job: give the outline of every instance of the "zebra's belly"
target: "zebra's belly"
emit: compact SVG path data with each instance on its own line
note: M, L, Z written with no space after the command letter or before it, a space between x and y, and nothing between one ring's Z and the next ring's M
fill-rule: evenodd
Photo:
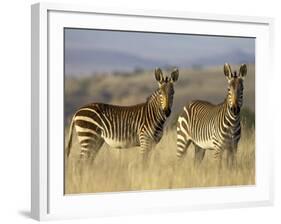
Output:
M131 147L138 146L138 142L136 141L124 141L126 140L120 141L116 139L106 138L104 138L105 141L110 147L115 148L127 148Z
M201 148L206 149L210 149L210 150L214 149L213 141L211 140L207 140L205 141L195 142L195 144L199 146Z

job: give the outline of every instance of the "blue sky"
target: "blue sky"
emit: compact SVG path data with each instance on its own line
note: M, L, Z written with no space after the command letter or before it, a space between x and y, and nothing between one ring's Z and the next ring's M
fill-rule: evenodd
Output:
M168 65L184 67L188 67L194 64L206 65L214 65L224 63L223 60L228 59L227 63L239 63L245 61L246 63L254 61L255 51L255 39L251 38L228 37L214 36L205 36L180 34L147 33L92 30L82 29L65 29L65 66L66 74L81 74L110 71L128 71L132 70L136 67L142 67L146 69L153 67L160 67L164 65Z

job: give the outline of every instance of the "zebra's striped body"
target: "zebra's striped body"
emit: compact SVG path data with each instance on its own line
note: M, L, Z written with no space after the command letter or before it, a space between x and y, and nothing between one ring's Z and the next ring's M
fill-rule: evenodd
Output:
M172 74L172 79L164 79L161 70L157 69L155 74L156 78L159 83L159 88L149 97L145 103L132 106L118 106L100 103L93 103L82 107L74 114L72 121L71 128L75 127L81 148L81 157L87 157L92 156L93 160L105 141L110 146L114 148L127 148L140 145L142 154L147 154L153 145L159 142L163 134L164 123L171 112L174 91L173 88L173 82L177 80L178 70L175 70ZM69 156L72 140L72 129L70 129L70 133L69 142L67 148L67 153Z
M205 150L215 150L215 154L221 159L223 151L227 150L227 162L229 166L234 165L234 158L237 150L237 146L241 136L240 115L240 111L243 99L243 78L246 74L246 65L241 66L239 75L237 76L236 72L232 73L229 65L225 64L225 74L228 78L229 82L228 93L224 102L218 105L214 105L208 102L202 101L194 101L184 107L181 115L179 116L177 126L177 157L183 157L192 141L195 147L195 162L201 162L204 157Z

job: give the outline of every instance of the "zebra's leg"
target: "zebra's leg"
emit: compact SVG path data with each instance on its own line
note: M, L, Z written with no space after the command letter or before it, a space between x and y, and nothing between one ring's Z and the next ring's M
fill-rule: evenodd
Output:
M89 161L91 165L93 164L96 157L101 148L104 143L104 139L103 138L99 138L101 139L96 140L96 144L93 146L92 146L90 155L89 160Z
M228 150L227 151L227 168L232 170L233 169L237 167L236 154L236 150L234 149L230 149Z
M221 148L217 147L213 148L215 149L215 157L218 161L218 167L217 165L218 169L218 170L219 175L222 169L222 162L223 154L224 150Z
M80 175L83 175L85 169L84 168L90 165L92 165L100 149L104 142L104 140L102 137L98 137L85 140L81 140L78 135L78 139L80 143L81 148L79 161L78 162L78 167Z
M149 139L150 138L144 135L141 135L140 138L140 146L141 160L142 166L144 169L148 168L150 156L150 153L152 146L151 140Z
M194 164L196 166L200 165L204 157L205 153L206 150L201 148L202 147L200 147L196 145L194 145L195 149Z
M179 171L177 170L182 170L183 166L184 158L186 154L187 150L191 143L192 142L191 139L186 140L186 138L184 138L184 140L180 137L178 135L177 142L177 151L176 155L177 159L174 164L173 169L173 173L177 173Z
M185 155L189 146L190 146L191 142L192 142L191 139L183 140L183 139L178 137L177 140L177 154L176 154L178 158L179 159L183 158Z
M221 174L222 168L222 162L223 152L220 152L218 155L218 161L219 159L218 164L218 174Z
M186 153L188 148L192 141L190 137L187 132L186 127L186 125L183 126L180 119L179 120L177 126L177 152L176 154L179 159L184 157Z
M150 154L150 150L148 151L147 149L147 151L141 154L141 161L142 159L141 163L143 168L146 169L148 168L149 164Z

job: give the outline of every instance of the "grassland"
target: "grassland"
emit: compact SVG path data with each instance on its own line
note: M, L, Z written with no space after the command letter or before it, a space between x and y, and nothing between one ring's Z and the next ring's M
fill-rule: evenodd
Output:
M108 192L131 191L161 189L239 185L248 185L255 184L255 118L254 114L255 102L255 76L254 65L249 65L248 74L245 79L244 96L244 104L242 112L242 136L238 148L237 160L238 164L234 171L227 170L224 163L221 173L217 172L217 162L211 150L207 152L201 165L197 169L193 163L194 150L192 145L182 163L178 163L176 157L176 139L175 122L184 104L194 99L202 99L215 103L219 103L224 100L227 87L227 82L223 74L222 69L217 67L199 70L180 70L179 82L175 84L175 95L172 116L168 119L163 137L159 143L152 151L148 168L144 170L140 167L139 156L139 148L119 149L113 149L104 143L93 165L86 166L81 176L77 169L77 162L79 151L79 147L76 136L74 135L71 154L65 165L65 193L69 194L82 193ZM103 102L122 105L130 105L146 101L147 96L158 87L151 70L140 74L122 75L104 75L82 78L67 78L65 85L65 133L68 133L69 122L76 109L82 105L91 102Z
M87 166L82 175L78 172L77 165L77 161L79 150L78 142L74 142L72 153L67 163L66 170L66 177L65 190L66 194L83 193L104 192L133 191L142 190L167 189L197 187L225 186L234 185L250 185L255 184L255 140L254 129L244 131L238 148L237 161L237 168L232 171L226 168L223 162L222 172L218 172L217 160L215 159L212 151L207 151L204 159L199 167L195 167L193 162L194 150L193 146L190 146L188 153L181 163L178 163L176 156L176 139L175 132L170 131L165 134L160 142L151 153L149 165L147 169L142 169L138 160L139 156L138 148L122 149L113 149L106 145L102 147L93 165Z

